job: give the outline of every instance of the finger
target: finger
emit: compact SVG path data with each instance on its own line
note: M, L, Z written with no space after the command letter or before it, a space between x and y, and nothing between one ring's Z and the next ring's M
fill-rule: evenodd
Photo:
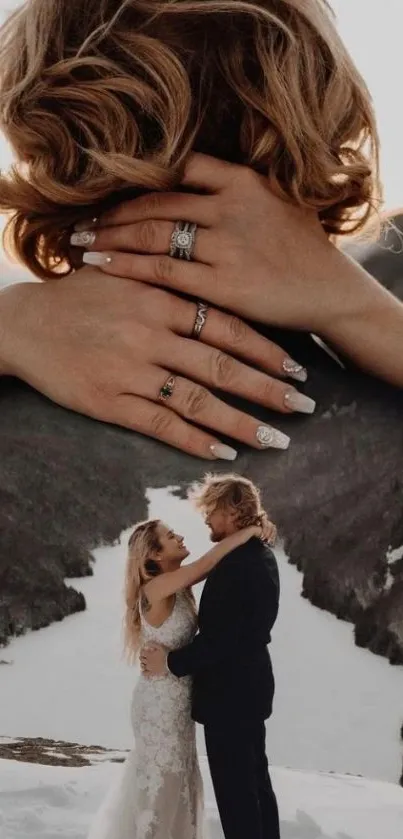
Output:
M221 191L226 186L230 183L234 175L235 165L201 153L192 153L187 160L185 167L184 175L181 182L183 186L199 189L204 189L212 193Z
M106 273L124 278L133 279L199 297L226 309L231 309L231 292L230 283L219 285L216 281L215 273L209 266L196 262L175 259L165 255L148 256L111 251L99 252L90 251L83 254L83 262L96 265Z
M183 192L155 192L138 198L123 202L114 208L103 213L99 218L80 222L76 226L76 230L99 228L112 225L124 225L146 220L169 220L173 221L184 220L195 223L204 227L210 227L214 222L217 216L217 199L213 196L195 194Z
M146 220L139 222L112 226L76 232L70 237L70 243L76 247L83 247L88 251L114 251L145 254L169 254L174 226L173 222L165 221ZM197 262L204 262L211 264L217 252L217 247L214 234L199 226L196 232L193 257Z
M174 377L172 392L165 404L174 412L193 424L188 428L194 429L195 424L214 430L218 434L227 436L257 449L273 448L287 449L290 441L289 437L271 426L265 424L256 418L228 405L208 391L205 387L179 375ZM161 367L149 367L145 373L141 382L136 384L136 391L148 399L158 400L161 389L172 375Z
M246 360L258 366L264 370L282 377L289 377L304 383L307 379L307 372L304 367L296 362L280 347L260 334L236 316L232 316L212 307L209 307L204 325L200 337L201 342ZM189 332L183 332L184 310L180 307L173 307L173 314L174 320L172 327L176 333L189 337ZM185 303L185 306L195 306L190 303ZM186 324L190 319L186 317Z
M167 350L171 369L194 380L196 372L197 380L210 388L222 390L285 414L296 412L312 414L316 406L313 400L287 383L272 377L256 369L245 364L220 350L189 339L178 339L172 335L172 340L168 339Z
M235 460L237 453L235 449L223 443L214 436L189 424L172 410L162 404L158 404L130 393L125 393L117 397L99 419L119 425L158 440L191 455L207 460ZM160 383L152 398L156 398L163 383L160 376Z

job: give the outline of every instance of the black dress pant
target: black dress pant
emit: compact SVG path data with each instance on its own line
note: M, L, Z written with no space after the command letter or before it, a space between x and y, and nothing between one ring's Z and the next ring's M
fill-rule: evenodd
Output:
M265 726L263 721L255 723L243 723L231 725L205 725L205 740L211 776L225 839L280 839L280 832L278 808L269 773L268 762L265 751Z

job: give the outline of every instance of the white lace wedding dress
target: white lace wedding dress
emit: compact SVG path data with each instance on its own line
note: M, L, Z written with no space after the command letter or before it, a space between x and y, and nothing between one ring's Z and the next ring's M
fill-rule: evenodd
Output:
M134 689L132 704L132 724L135 737L135 747L124 764L122 775L110 793L92 825L88 839L203 839L203 788L196 750L195 726L191 718L191 679L187 677L181 679L171 676L147 679L141 675ZM153 641L172 649L181 647L192 639L196 630L196 618L184 594L178 594L170 617L158 628L151 627L142 615L142 643Z

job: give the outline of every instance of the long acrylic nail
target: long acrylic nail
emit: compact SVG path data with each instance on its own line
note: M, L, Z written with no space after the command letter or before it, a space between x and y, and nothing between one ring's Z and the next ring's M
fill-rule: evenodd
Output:
M90 220L84 220L79 222L75 224L74 229L75 231L80 232L87 231L97 226L99 220L98 217L95 217Z
M96 232L86 230L81 232L77 232L71 235L70 239L70 243L75 246L84 247L88 247L93 245L95 241L96 237Z
M285 406L290 410L306 414L310 414L314 413L316 406L316 402L312 399L304 394L301 393L293 388L286 393L284 399Z
M283 370L287 376L301 382L306 382L308 377L307 370L301 365L292 359L288 357L283 361Z
M102 252L84 252L82 259L83 263L96 266L108 264L112 263L112 257Z
M235 460L237 456L238 452L234 449L222 443L218 443L210 445L210 450L216 459L221 459L231 461Z
M278 430L270 426L265 425L261 425L257 428L256 435L257 441L262 449L273 448L285 450L288 449L290 442L290 438Z

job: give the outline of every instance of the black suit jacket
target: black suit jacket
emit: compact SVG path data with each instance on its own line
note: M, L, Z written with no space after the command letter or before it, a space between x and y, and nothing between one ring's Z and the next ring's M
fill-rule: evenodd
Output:
M171 672L178 677L193 675L192 717L198 722L205 724L222 723L239 719L255 721L268 718L271 714L274 691L274 681L270 657L267 646L271 639L270 634L278 613L279 597L279 575L275 557L268 545L257 538L253 538L226 556L207 578L201 600L199 614L199 632L190 644L169 654L168 665Z

